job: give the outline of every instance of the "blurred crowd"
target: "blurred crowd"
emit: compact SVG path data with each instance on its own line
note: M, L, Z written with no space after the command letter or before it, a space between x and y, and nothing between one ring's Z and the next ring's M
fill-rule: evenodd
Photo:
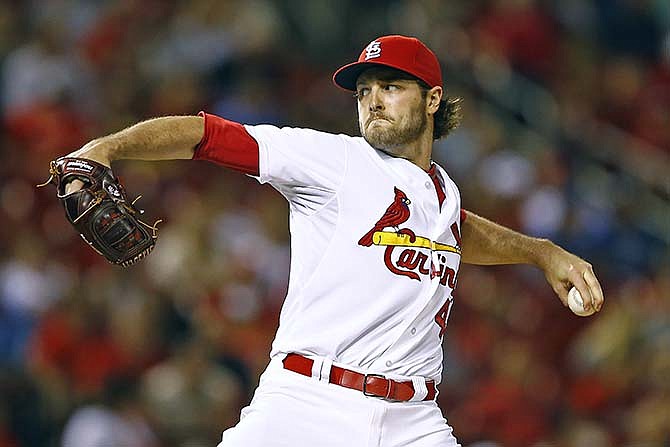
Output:
M550 238L592 262L605 290L606 304L598 316L580 319L564 309L538 271L524 267L463 267L445 339L445 372L438 403L464 446L670 446L670 108L670 3L664 0L369 0L311 1L267 0L4 0L0 2L0 223L0 447L64 446L195 447L216 445L222 430L236 423L265 366L287 285L289 254L286 203L273 189L204 162L119 162L114 166L130 192L142 193L148 217L164 219L156 251L138 266L123 270L108 264L82 242L64 218L52 187L34 188L47 178L48 161L100 136L157 115L197 113L201 109L241 122L311 127L332 132L357 133L354 98L331 85L332 70L356 58L362 47L377 35L394 33L420 36L443 61L448 95L464 98L464 125L436 146L434 154L461 187L464 207L526 233Z

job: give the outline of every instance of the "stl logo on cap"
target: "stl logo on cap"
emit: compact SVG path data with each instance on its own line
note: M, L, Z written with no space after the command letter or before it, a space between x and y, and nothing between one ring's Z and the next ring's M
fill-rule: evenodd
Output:
M365 49L366 55L365 59L366 61L370 59L376 58L381 56L381 42L379 42L375 40L370 43Z

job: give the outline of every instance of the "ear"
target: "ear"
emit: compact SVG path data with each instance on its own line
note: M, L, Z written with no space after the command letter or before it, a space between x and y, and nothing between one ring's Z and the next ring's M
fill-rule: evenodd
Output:
M443 94L442 86L436 86L428 90L426 97L426 103L427 113L431 115L436 113L439 108L441 99Z

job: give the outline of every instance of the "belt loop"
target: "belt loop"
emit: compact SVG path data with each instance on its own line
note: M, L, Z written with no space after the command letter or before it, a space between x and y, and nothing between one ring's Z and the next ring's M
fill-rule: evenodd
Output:
M323 360L320 373L319 380L329 383L330 379L330 375L333 362L330 358L323 358Z
M411 378L414 390L414 394L409 400L410 402L423 401L426 396L428 395L428 391L426 383L426 379L422 377L417 377L415 376Z
M321 375L321 370L323 365L324 359L323 357L315 356L309 358L313 361L311 373L311 377L316 379L319 380Z

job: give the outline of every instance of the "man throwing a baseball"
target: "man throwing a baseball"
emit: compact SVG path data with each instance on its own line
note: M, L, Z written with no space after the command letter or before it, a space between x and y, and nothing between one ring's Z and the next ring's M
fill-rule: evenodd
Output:
M289 201L292 257L289 287L267 368L249 406L243 409L239 423L224 432L220 447L295 446L445 447L459 445L435 401L442 375L442 338L446 334L460 262L480 265L525 263L539 267L564 305L573 285L582 295L585 307L600 310L604 297L591 265L547 240L525 236L462 209L458 189L445 170L431 160L433 142L447 134L458 122L458 103L444 95L440 65L435 54L418 39L401 36L383 36L368 44L356 62L341 67L333 76L335 84L356 94L361 137L330 134L309 129L243 125L209 114L155 118L91 142L67 157L89 159L107 166L116 159L207 159L274 186Z

